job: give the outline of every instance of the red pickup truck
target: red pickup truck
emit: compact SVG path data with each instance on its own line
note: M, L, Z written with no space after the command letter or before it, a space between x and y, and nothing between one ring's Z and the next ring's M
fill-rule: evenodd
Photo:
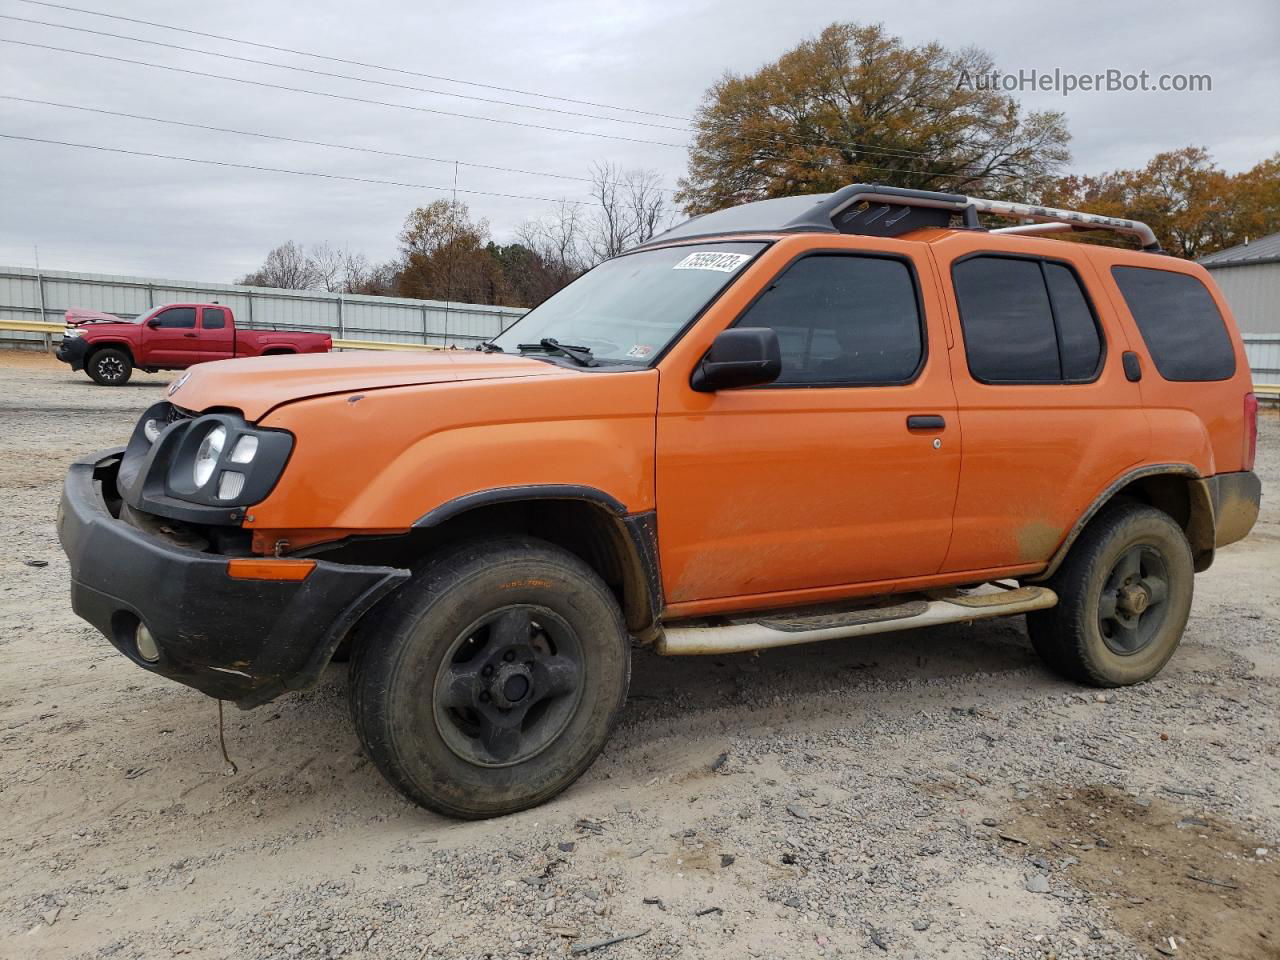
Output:
M130 321L108 314L73 309L67 311L65 334L55 356L76 370L84 370L99 385L117 386L127 383L135 367L147 372L185 368L198 363L236 357L329 352L333 346L330 335L279 331L255 331L237 329L232 309L213 303L178 303L158 306Z

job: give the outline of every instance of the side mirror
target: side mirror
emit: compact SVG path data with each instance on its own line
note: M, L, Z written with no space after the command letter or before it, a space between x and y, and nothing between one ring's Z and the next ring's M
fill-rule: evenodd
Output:
M702 392L762 385L772 382L780 376L782 367L779 341L776 332L769 328L731 328L718 335L691 378L691 389Z
M157 318L153 318L147 321L147 326L153 329L160 327L160 320Z

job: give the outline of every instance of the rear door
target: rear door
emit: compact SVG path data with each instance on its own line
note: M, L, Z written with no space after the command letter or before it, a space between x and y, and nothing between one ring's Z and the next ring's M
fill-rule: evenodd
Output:
M782 241L762 257L747 290L737 289L679 347L662 367L657 436L657 490L664 590L670 604L699 604L699 610L812 601L848 594L851 587L929 575L940 568L948 546L960 459L960 443L939 304L923 246L864 238L832 238L820 250L804 249L808 242ZM701 394L690 388L689 377L714 335L729 326L774 328L782 348L783 372L776 384Z
M231 358L235 355L234 342L234 329L228 308L220 306L203 306L201 310L201 328L199 340L201 359L207 361Z
M146 322L143 335L146 348L144 365L163 367L185 367L202 360L197 324L197 306L171 306L158 312Z
M1036 570L1048 560L1095 497L1128 468L1146 457L1150 432L1137 385L1126 378L1121 359L1129 343L1111 311L1098 311L1109 301L1098 293L1097 277L1087 256L1071 249L1074 245L1052 240L1003 241L984 235L960 235L935 246L956 334L951 360L964 443L953 538L943 571Z

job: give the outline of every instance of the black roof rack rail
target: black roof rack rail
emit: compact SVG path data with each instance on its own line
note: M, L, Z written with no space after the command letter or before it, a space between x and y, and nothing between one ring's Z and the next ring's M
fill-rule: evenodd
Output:
M1076 211L933 191L854 183L829 194L787 197L747 203L693 218L650 240L645 246L686 238L740 233L815 232L855 234L892 237L925 227L948 227L953 216L962 216L967 228L978 229L978 213L1028 222L992 231L998 233L1033 234L1085 230L1108 230L1136 237L1146 251L1158 252L1161 248L1151 228L1140 221L1108 217Z

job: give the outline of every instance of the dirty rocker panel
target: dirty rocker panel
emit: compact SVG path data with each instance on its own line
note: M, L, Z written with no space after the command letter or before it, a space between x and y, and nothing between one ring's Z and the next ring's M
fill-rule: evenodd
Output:
M75 461L68 472L58 516L58 535L70 562L72 609L106 636L119 651L143 668L245 708L267 702L287 690L303 689L314 683L347 631L373 604L408 577L408 571L387 567L355 566L319 561L304 581L232 580L227 571L228 556L194 551L145 532L111 515L106 500L119 501L114 488L119 450ZM141 658L134 641L141 621L154 637L160 655L154 664Z

